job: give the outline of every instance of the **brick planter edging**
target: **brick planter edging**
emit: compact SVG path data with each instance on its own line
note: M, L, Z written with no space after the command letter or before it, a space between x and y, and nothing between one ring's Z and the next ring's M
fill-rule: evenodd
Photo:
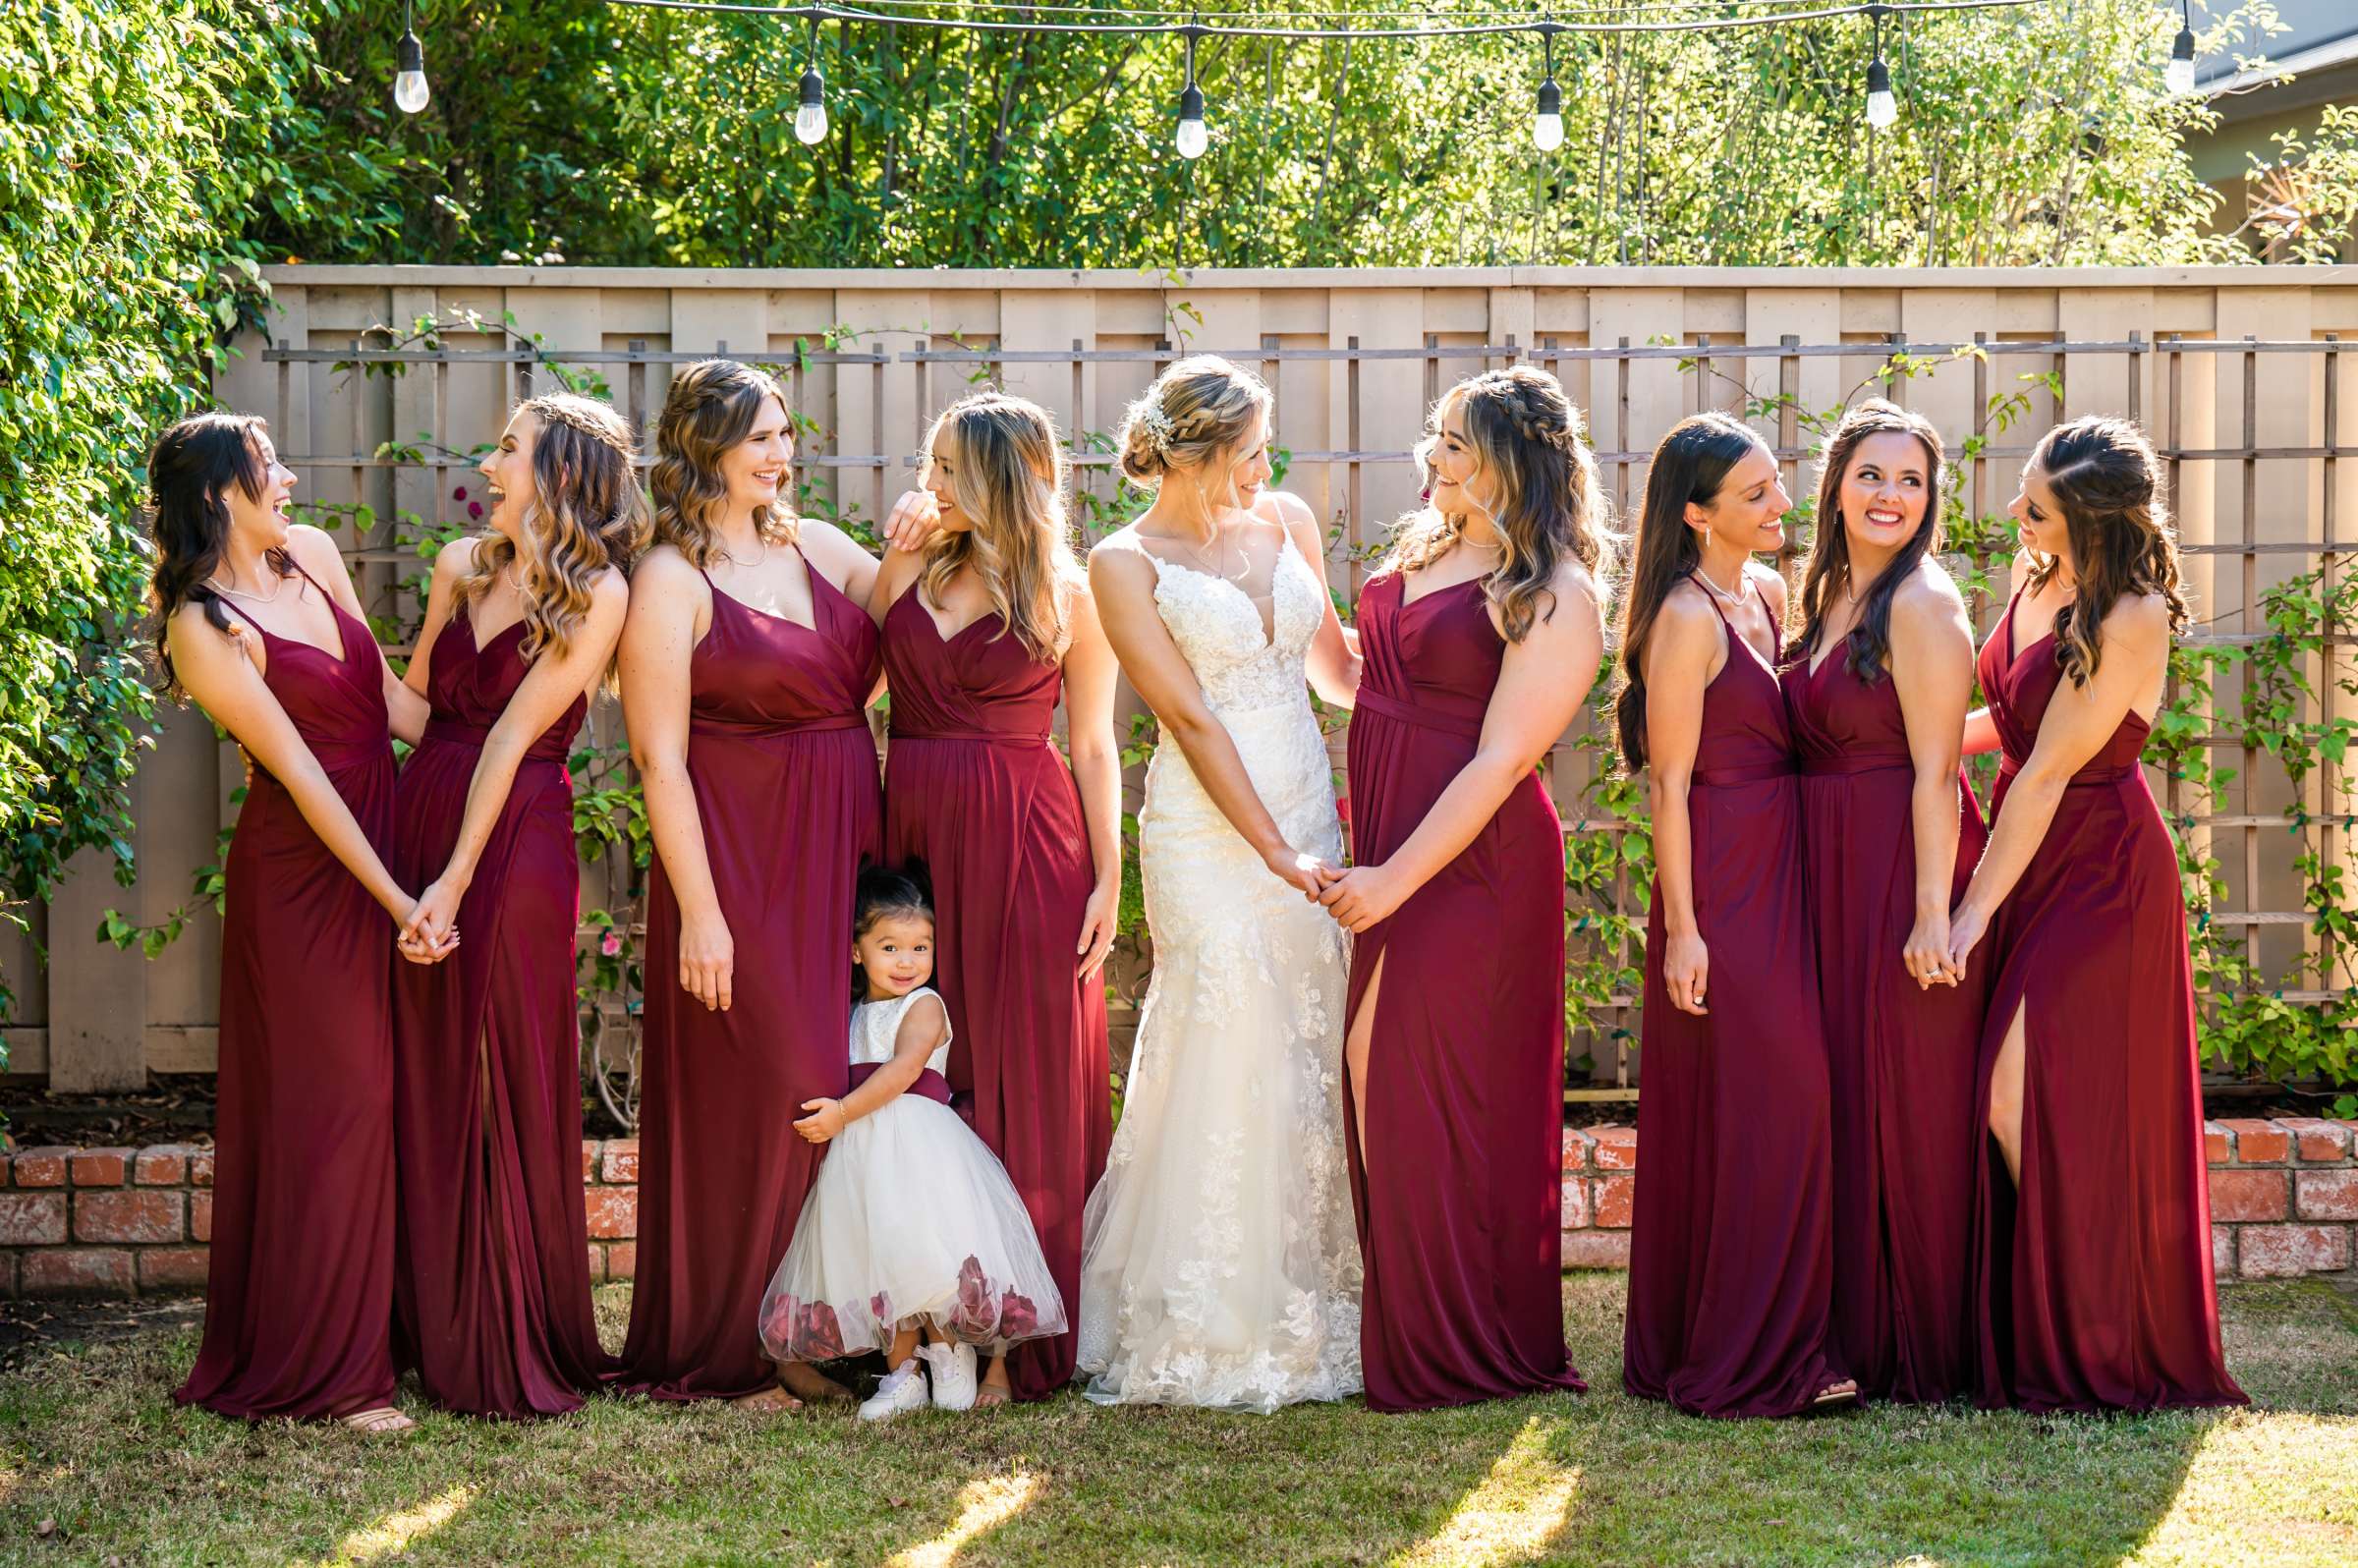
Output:
M2265 1278L2344 1271L2358 1263L2358 1122L2289 1117L2281 1120L2232 1119L2205 1123L2215 1268L2219 1277ZM1563 1137L1562 1250L1565 1267L1627 1267L1637 1162L1637 1130L1628 1126L1566 1129Z
M0 1157L0 1295L130 1297L203 1289L212 1217L213 1151L207 1147L155 1146L143 1148L28 1148ZM2278 1277L2351 1269L2358 1260L2358 1122L2303 1119L2229 1119L2206 1124L2215 1262L2220 1277ZM1636 1128L1601 1126L1563 1133L1562 1252L1566 1267L1627 1267L1638 1160ZM590 1274L593 1283L632 1278L636 1260L638 1140L585 1140L583 1157Z
M212 1216L214 1149L190 1146L153 1146L142 1148L34 1148L0 1156L0 1295L130 1297L202 1291L206 1278ZM585 1140L583 1161L591 1281L629 1280L635 1268L638 1140Z

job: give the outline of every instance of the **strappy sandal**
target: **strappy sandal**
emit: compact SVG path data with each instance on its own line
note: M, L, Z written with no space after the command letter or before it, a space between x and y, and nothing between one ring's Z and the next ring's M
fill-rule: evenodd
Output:
M1862 1402L1862 1395L1855 1379L1845 1379L1821 1390L1810 1403L1813 1410L1821 1410L1855 1405Z
M972 1408L976 1410L1005 1406L1012 1402L1011 1387L997 1385L987 1382L982 1382L978 1386Z
M417 1423L393 1406L381 1406L346 1413L332 1419L343 1428L365 1435L387 1435L415 1429Z

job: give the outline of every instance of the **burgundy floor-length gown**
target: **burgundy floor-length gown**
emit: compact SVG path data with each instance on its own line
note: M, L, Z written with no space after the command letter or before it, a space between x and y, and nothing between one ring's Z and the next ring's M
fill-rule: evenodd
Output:
M935 983L946 1001L954 1033L946 1072L958 1106L1007 1169L1027 1207L1075 1330L1016 1346L1007 1369L1017 1399L1043 1399L1071 1381L1075 1372L1084 1208L1104 1167L1111 1136L1109 1048L1103 974L1080 980L1075 949L1095 876L1077 785L1051 738L1051 721L1062 684L1061 665L1035 659L995 615L986 615L945 642L913 587L884 618L883 653L893 706L885 784L887 854L895 864L921 858L929 869L936 909Z
M2018 1007L2025 1021L2020 1192L2010 1183L1994 1139L1979 1138L1973 1305L1977 1317L1979 1402L2041 1412L2245 1404L2224 1367L2216 1298L2186 913L2173 844L2138 761L2150 725L2133 712L2067 785L2040 847L1983 939L1992 976L1975 1126L1986 1125L1990 1074ZM1981 651L1978 673L2003 749L1992 823L2001 818L2010 779L2029 756L2061 675L2051 634L2015 652L2013 605Z
M390 981L395 923L316 835L284 786L256 765L226 860L212 1223L203 1337L196 1365L174 1398L231 1417L323 1418L390 1405L395 1379L390 1334L395 1269ZM340 636L336 654L253 626L267 647L265 682L379 854L391 846L396 782L379 656L367 628L330 600Z
M735 948L731 1009L710 1011L678 984L681 913L658 857L649 876L642 1068L639 1233L632 1316L618 1386L667 1399L744 1396L775 1385L777 1373L762 1352L757 1316L770 1276L784 1255L824 1150L793 1134L804 1100L848 1093L853 895L859 867L880 851L881 792L874 747L863 712L878 669L876 628L864 610L809 566L814 620L811 627L745 607L714 586L708 632L691 655L692 720L687 759L715 891Z
M1366 1089L1366 1145L1347 1114L1346 1142L1365 1276L1361 1345L1369 1408L1406 1412L1546 1390L1584 1390L1563 1341L1560 1260L1564 941L1562 827L1540 774L1524 777L1470 845L1354 945L1346 1016L1355 1020L1381 964ZM1408 578L1391 572L1365 585L1357 618L1365 664L1348 740L1355 863L1375 865L1395 854L1473 756L1505 651L1478 578L1405 601Z
M1974 1175L1976 1077L1987 964L1975 962L1962 985L1922 987L1906 972L1902 953L1915 920L1914 768L1895 682L1886 670L1870 683L1851 667L1847 646L1836 645L1812 670L1806 659L1787 666L1781 679L1800 759L1809 910L1828 1068L1833 1141L1833 1326L1837 1356L1868 1398L1938 1403L1971 1388L1970 1266ZM1959 788L1960 832L1950 901L1962 895L1985 840L1978 806Z
M566 751L587 710L580 698L528 750L457 914L462 946L436 966L396 963L394 985L400 1234L396 1349L436 1404L465 1414L522 1418L576 1410L610 1364L596 1340L582 1185L582 1097L574 964L580 882ZM407 886L427 887L449 862L483 743L527 675L522 619L478 644L470 607L461 606L429 650L430 722L399 780L393 871Z
M1827 1074L1805 892L1801 784L1778 678L1724 617L1727 658L1705 692L1700 740L1688 797L1694 909L1709 958L1703 1018L1673 1009L1662 977L1667 938L1658 882L1651 904L1643 996L1641 1132L1646 1151L1636 1185L1623 1377L1627 1392L1713 1418L1794 1415L1844 1375L1831 1348L1832 1184Z

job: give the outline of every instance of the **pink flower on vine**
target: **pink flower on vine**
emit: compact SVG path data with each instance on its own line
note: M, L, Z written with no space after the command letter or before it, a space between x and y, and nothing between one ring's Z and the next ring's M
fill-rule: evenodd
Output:
M459 501L466 501L468 497L467 487L463 486L454 487L452 494L453 499Z
M483 515L483 508L480 502L469 502L468 507L470 518L479 520Z
M622 938L619 930L607 929L601 937L599 947L601 954L608 957L618 956L622 950Z

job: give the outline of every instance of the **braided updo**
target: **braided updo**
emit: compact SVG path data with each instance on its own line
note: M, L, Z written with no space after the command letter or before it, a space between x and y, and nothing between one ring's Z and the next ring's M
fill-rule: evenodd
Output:
M1485 591L1509 642L1520 642L1539 619L1553 612L1552 581L1566 554L1593 572L1602 556L1604 505L1593 456L1582 434L1580 414L1553 375L1529 365L1514 365L1458 382L1434 405L1418 457L1427 464L1451 410L1462 414L1467 441L1497 488L1497 513L1490 521L1504 544L1501 563L1485 582ZM1427 508L1404 519L1383 569L1413 571L1432 563L1453 546L1464 532L1465 518Z
M1119 467L1125 477L1152 489L1172 471L1198 468L1231 451L1251 435L1255 422L1272 407L1272 392L1258 376L1217 356L1202 355L1184 359L1167 367L1127 411L1120 430Z

